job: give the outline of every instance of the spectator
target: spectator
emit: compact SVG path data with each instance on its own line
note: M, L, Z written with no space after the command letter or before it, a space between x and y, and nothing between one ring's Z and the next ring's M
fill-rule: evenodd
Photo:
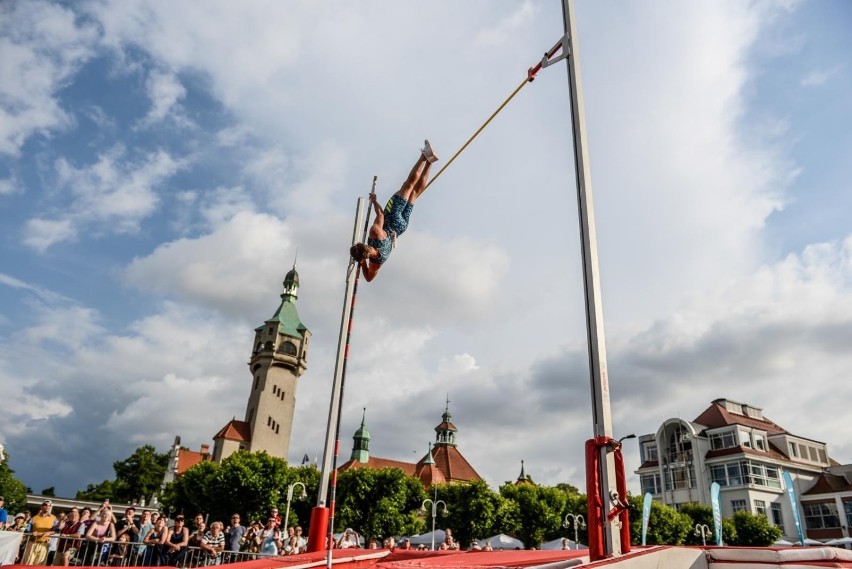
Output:
M240 525L240 515L236 513L231 516L231 525L226 528L225 533L226 547L229 552L239 552L245 541L246 527Z
M188 546L195 548L200 548L202 542L207 531L206 523L202 519L200 520L196 519L195 524L196 529L190 535Z
M48 500L43 502L37 515L31 519L31 529L32 537L26 547L24 557L24 564L29 565L40 565L44 564L47 558L49 540L57 522L57 518L51 514L52 506L52 502Z
M155 566L164 565L167 561L165 547L165 542L168 536L168 530L166 527L165 518L159 516L153 526L143 538L142 543L146 547L142 558L142 566Z
M474 540L471 544L470 546L470 550L473 551L481 551L482 549L481 545L477 542L479 541Z
M341 549L352 548L360 548L360 538L359 534L350 528L346 528L344 533L336 543L336 547Z
M118 541L123 535L127 535L127 542L133 543L139 541L141 530L141 522L135 519L135 515L136 511L135 507L131 506L126 508L124 517L116 523L116 540ZM120 547L124 552L125 558L129 559L130 555L133 551L133 547L125 544ZM110 554L111 565L113 560L112 554Z
M278 508L272 508L269 517L271 517L275 518L276 522L276 527L280 529L281 523L281 518L278 512Z
M115 527L111 520L112 514L110 510L102 508L99 509L95 520L88 529L85 534L88 545L85 558L82 563L87 566L98 565L106 562L109 549L109 544L115 540Z
M484 551L493 551L493 547L490 541L488 541L483 548Z
M370 539L368 543L368 549L379 549L377 541L374 539Z
M223 530L223 523L216 521L211 524L211 529L203 537L200 545L201 549L205 551L207 559L207 565L219 565L222 561L222 554L225 548L225 536Z
M303 535L303 530L301 526L295 526L295 534L297 541L298 553L302 553L306 552L307 544L307 539Z
M14 531L23 532L26 530L26 522L24 513L18 513L15 517L13 522L13 526L10 528Z
M64 524L60 529L60 537L56 555L53 565L66 566L70 565L76 554L80 549L81 540L79 538L82 525L79 509L73 507L68 514Z
M4 499L1 495L0 498L0 530L6 530L8 523L8 513L5 508L5 504Z
M176 567L182 564L186 556L189 539L189 532L184 523L185 519L183 515L177 515L174 524L169 532L164 544L167 555L168 564Z
M383 540L383 548L386 549L391 549L391 550L395 548L395 541L393 537L388 537Z
M241 547L241 551L249 553L257 553L262 539L260 535L263 528L259 521L253 521L249 527L247 527L245 535L243 539L243 543Z
M129 534L125 532L126 533L121 534L111 546L109 552L109 565L117 567L123 566L127 563L131 547Z
M284 553L288 555L298 553L298 548L297 541L295 537L295 528L291 526L287 528L287 534L284 540Z
M144 553L146 549L146 545L142 544L144 539L154 526L153 522L151 520L151 512L148 510L143 510L140 517L139 524L139 530L137 542L140 544L136 546L135 557L138 560L144 558Z
M400 547L400 549L405 550L410 550L412 549L410 539L406 537L401 540Z
M570 550L570 544L568 538L563 537L561 543L561 549L564 550Z
M58 535L55 533L49 538L48 553L45 565L53 565L53 563L56 553L58 547L59 539ZM65 524L66 514L63 512L57 516L57 520L54 526L55 531L60 531Z
M277 526L277 522L275 517L270 516L267 521L267 525L260 533L260 544L259 553L265 555L278 555L279 550L284 546L281 540L281 533Z

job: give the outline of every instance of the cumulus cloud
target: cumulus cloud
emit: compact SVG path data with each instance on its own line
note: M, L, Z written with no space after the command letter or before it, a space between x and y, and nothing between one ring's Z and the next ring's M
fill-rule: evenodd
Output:
M186 97L186 90L174 74L153 71L146 80L146 89L151 102L151 108L143 120L143 124L152 124L163 120L170 115L178 117L180 113L180 107L179 102Z
M125 148L119 145L100 155L94 164L79 169L61 157L56 164L57 182L60 189L66 191L70 200L67 207L60 208L53 218L35 218L28 221L25 227L24 243L41 252L58 242L77 238L82 228L94 228L96 233L120 234L136 231L141 221L151 215L159 203L157 187L183 167L186 162L181 159L176 159L163 150L150 153L137 162L127 157Z
M0 5L0 49L3 53L3 64L0 68L0 153L16 156L29 137L36 133L46 134L69 127L74 122L71 114L61 107L56 93L81 65L92 56L97 34L93 24L78 21L72 9L43 1L29 2L5 2Z

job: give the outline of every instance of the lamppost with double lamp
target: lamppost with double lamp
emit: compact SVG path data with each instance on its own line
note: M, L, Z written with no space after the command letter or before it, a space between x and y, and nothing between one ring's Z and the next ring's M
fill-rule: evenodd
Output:
M425 499L422 504L420 511L421 515L426 515L426 504L431 502L432 530L432 543L431 550L435 551L435 539L436 521L438 504L443 504L442 515L448 515L447 504L442 500Z
M585 529L586 525L585 520L583 516L579 514L575 515L575 514L570 513L567 514L563 523L563 527L567 529L573 525L575 540L575 549L579 549L578 532L579 528ZM569 524L569 518L573 520Z
M300 482L296 482L289 485L287 492L287 502L285 514L284 527L284 532L286 533L288 527L289 515L290 507L293 496L294 490L296 486L301 486L302 490L301 494L299 495L298 499L303 500L307 498L306 488L304 483Z
M695 531L694 534L701 537L703 546L706 546L706 538L712 536L712 530L706 524L702 524L698 523L695 527Z

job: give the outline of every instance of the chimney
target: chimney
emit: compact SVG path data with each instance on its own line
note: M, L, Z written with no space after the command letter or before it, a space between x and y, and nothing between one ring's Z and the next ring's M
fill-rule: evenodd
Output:
M209 448L210 448L209 444L203 444L201 445L201 449L200 451L202 455L208 455L209 453Z

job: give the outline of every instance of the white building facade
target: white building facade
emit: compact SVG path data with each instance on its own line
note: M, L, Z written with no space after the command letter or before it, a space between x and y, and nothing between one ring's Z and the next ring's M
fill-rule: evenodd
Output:
M781 527L785 538L797 539L795 521L789 500L785 493L782 470L790 472L800 504L800 517L811 539L829 539L848 536L852 510L852 488L842 473L833 475L827 483L825 477L835 463L830 460L826 444L790 433L764 416L761 408L725 399L717 399L692 422L677 417L666 420L655 433L639 437L641 464L638 470L642 493L650 492L656 500L676 508L692 502L710 505L710 484L716 481L721 487L720 499L723 518L742 510L764 515L772 524ZM813 488L821 492L815 495L809 493Z

